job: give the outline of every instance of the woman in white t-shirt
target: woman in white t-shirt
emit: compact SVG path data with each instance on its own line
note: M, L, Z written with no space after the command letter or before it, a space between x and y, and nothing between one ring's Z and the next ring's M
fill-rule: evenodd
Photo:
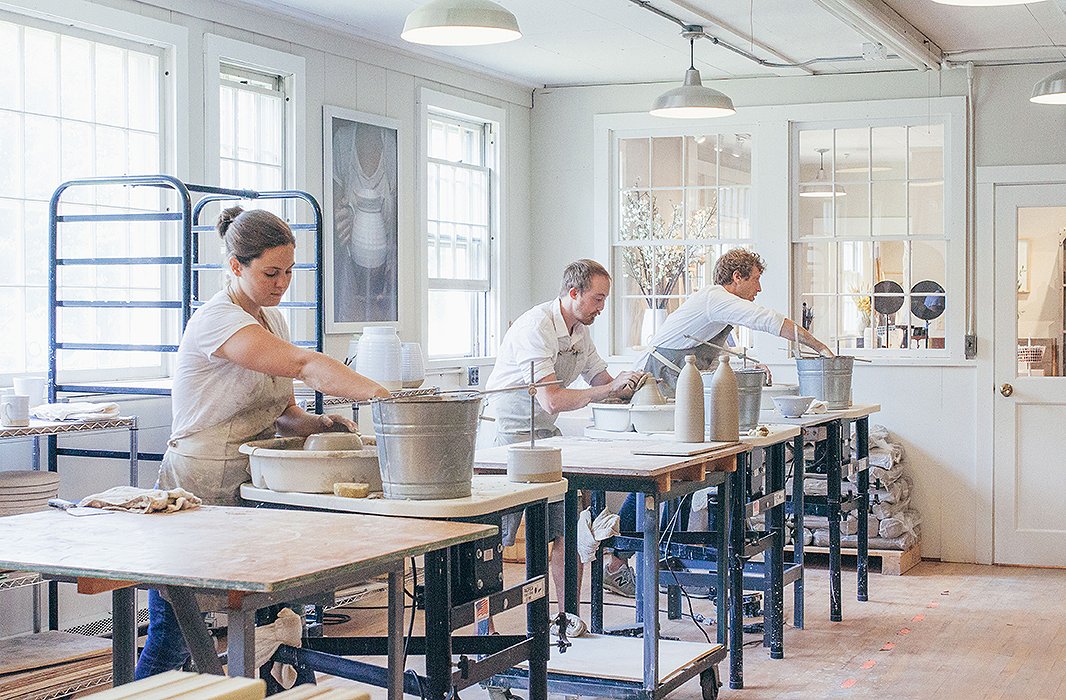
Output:
M173 415L172 432L159 474L158 488L181 487L202 498L206 504L238 505L240 485L249 481L248 459L237 450L243 443L277 434L299 436L334 430L356 430L354 422L338 416L310 414L296 404L292 386L294 377L322 393L357 400L389 396L388 390L328 356L292 345L284 319L277 307L290 284L295 258L295 239L287 223L270 212L233 207L221 212L217 227L225 245L229 274L226 286L195 312L187 325L179 347L172 392ZM153 589L149 598L150 622L148 640L137 666L137 678L181 667L188 655L171 607Z

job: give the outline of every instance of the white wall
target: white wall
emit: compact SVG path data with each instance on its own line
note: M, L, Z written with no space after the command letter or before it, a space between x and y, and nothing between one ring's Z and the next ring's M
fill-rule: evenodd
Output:
M906 448L915 485L914 502L924 515L922 555L954 561L986 561L991 551L991 525L983 513L991 514L989 495L981 485L982 446L974 426L979 407L991 400L992 393L978 390L979 364L956 366L856 366L853 393L857 401L881 403L882 411L871 420L885 425ZM533 189L531 218L534 244L534 269L545 271L533 279L535 298L546 298L554 293L559 270L573 258L594 255L594 114L642 112L670 84L538 89L532 116ZM1066 125L1066 111L1027 102L1033 83L1061 67L1052 66L980 68L974 70L976 117L976 165L1066 163L1066 141L1057 137ZM938 73L903 73L714 81L711 86L730 95L742 115L745 106L861 101L967 95L966 70L961 68ZM788 258L787 230L760 233L762 252L777 270ZM985 351L991 346L991 315L977 314L977 333ZM763 279L764 297L780 298L779 284L771 270ZM774 367L776 381L795 381L794 366ZM991 354L983 351L978 362L990 362ZM979 274L976 284L991 284Z

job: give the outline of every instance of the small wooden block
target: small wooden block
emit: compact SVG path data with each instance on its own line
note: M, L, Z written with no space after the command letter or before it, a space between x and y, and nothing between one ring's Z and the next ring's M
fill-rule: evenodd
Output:
M134 586L137 584L127 581L120 581L107 579L93 578L77 578L77 593L91 595Z

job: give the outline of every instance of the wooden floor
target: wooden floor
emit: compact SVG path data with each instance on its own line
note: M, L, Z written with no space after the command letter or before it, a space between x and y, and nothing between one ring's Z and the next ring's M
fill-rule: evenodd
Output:
M855 600L855 573L844 572L844 622L828 622L827 571L816 569L808 572L806 603L807 623L804 630L785 627L785 660L770 660L761 646L761 638L751 634L745 657L745 689L721 688L721 698L934 698L941 700L960 698L1066 698L1066 571L923 562L902 577L870 575L870 601L861 604ZM327 634L351 633L355 625L378 633L383 629L384 613L379 610L349 611L354 620L346 625L328 628ZM705 639L691 621L663 621L663 634L693 641ZM689 682L670 697L680 700L701 700L698 682ZM609 607L607 624L631 621L632 609ZM502 630L521 628L514 611L498 620ZM486 698L487 694L478 687L462 692L463 700ZM696 611L708 615L714 611L708 600L693 600ZM608 601L632 605L633 601L608 595ZM786 596L787 621L791 622L791 592ZM347 681L322 678L325 683L342 685ZM729 675L726 663L719 668L724 680ZM373 690L374 699L385 698L384 691ZM714 627L706 628L713 640Z

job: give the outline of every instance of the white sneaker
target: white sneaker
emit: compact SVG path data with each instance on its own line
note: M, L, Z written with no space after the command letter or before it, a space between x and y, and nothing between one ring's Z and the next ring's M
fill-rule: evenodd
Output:
M567 638L573 638L582 636L587 632L588 628L585 622L579 616L569 613L564 613L567 619L566 632ZM550 627L550 633L554 636L558 636L558 626L555 622L555 618L553 618Z

